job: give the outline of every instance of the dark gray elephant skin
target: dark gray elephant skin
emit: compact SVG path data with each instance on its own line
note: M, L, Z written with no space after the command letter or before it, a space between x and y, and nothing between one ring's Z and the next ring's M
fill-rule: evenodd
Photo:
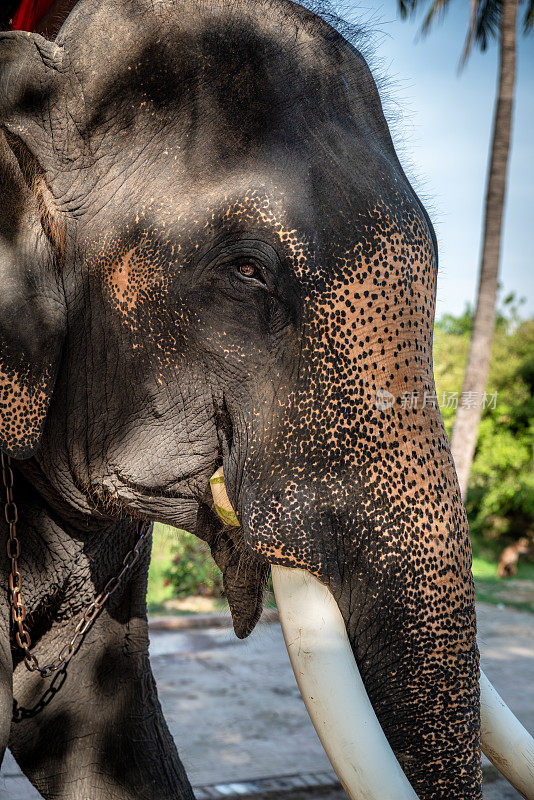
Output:
M14 458L24 585L31 634L40 663L47 663L68 639L84 608L117 570L145 524L154 519L188 529L207 541L222 571L238 637L248 635L258 620L269 564L305 568L329 586L338 603L366 689L393 750L421 800L481 800L478 656L467 525L447 439L435 401L431 354L437 265L434 232L396 157L372 76L361 54L324 20L286 0L79 0L58 32L0 34L0 375L0 448ZM188 799L194 797L159 707L148 658L145 596L149 551L108 604L65 670L50 683L27 671L10 643L9 604L0 607L0 738L44 797L56 800ZM209 478L221 464L241 528L224 528L209 498ZM415 395L427 401L415 407L401 399ZM2 585L7 586L7 562L2 548Z

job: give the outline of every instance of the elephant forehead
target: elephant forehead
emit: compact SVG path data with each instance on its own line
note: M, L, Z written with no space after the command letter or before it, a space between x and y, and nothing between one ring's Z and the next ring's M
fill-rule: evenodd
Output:
M265 240L291 261L294 270L304 274L305 266L310 264L311 248L305 234L291 216L286 206L287 198L284 190L274 185L269 187L241 187L239 180L237 187L231 184L224 191L213 188L195 193L195 197L181 198L178 207L172 195L164 192L140 204L126 224L116 224L88 245L86 261L90 270L101 274L107 287L116 300L117 309L130 311L150 296L150 286L165 287L165 272L180 270L186 263L204 258L215 244L224 241L224 236Z
M173 208L172 196L164 205L163 213L170 215L166 225L168 229L176 228L176 235L187 247L197 250L203 245L207 245L223 232L251 235L264 236L283 253L291 258L294 269L303 268L309 260L311 250L305 230L310 229L306 219L313 204L305 184L296 178L277 181L277 176L246 172L223 176L220 181L209 187L199 187L183 204L178 213Z

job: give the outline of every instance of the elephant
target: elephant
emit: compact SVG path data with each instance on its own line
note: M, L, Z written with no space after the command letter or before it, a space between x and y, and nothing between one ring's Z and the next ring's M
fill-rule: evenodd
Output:
M9 575L14 544L2 549L0 568L5 593L0 608L0 751L7 746L43 797L58 800L191 800L195 797L162 714L148 656L146 593L152 520L192 531L207 543L221 571L237 637L249 636L258 620L271 569L292 657L290 621L298 578L307 591L300 614L341 625L344 653L335 662L353 699L327 723L334 739L350 724L365 747L357 705L359 697L375 727L377 749L365 768L344 770L334 743L331 757L350 797L478 800L482 797L479 661L468 527L448 442L436 400L432 364L432 336L436 296L437 244L430 218L400 166L370 68L346 29L332 14L284 0L63 0L50 8L39 32L4 31L0 36L0 449L18 513L21 579ZM68 645L82 616L125 563L128 569L70 654ZM15 645L10 599L23 597L32 657ZM493 759L510 772L528 769L524 758L492 748ZM48 678L34 667L49 664L66 646L70 660ZM364 788L391 771L391 790ZM319 713L332 716L344 696L322 703ZM222 501L209 485L214 473L224 478ZM323 679L338 686L338 673L319 668ZM318 645L319 659L338 652ZM233 517L221 519L217 504ZM2 540L11 534L2 520Z

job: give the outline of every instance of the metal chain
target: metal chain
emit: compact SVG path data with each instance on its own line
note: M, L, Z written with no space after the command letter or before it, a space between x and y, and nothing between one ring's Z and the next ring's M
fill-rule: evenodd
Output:
M20 544L17 534L18 510L13 497L13 474L10 457L1 452L2 481L5 493L4 515L9 528L9 538L7 542L7 554L12 564L9 579L9 592L12 619L17 628L15 639L18 646L24 654L24 664L30 672L38 671L44 679L50 677L68 663L73 656L77 643L89 629L108 599L120 586L124 576L137 561L140 555L140 547L150 532L150 526L147 526L135 545L124 557L120 572L109 580L102 591L89 605L78 623L70 640L61 650L54 661L44 666L40 666L38 659L31 651L32 644L26 621L27 611L21 596L22 586L21 574L19 570Z

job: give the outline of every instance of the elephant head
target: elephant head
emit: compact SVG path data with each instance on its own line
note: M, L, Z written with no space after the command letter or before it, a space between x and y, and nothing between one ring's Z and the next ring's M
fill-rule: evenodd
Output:
M238 636L248 635L258 618L268 569L274 565L284 607L284 576L304 570L333 596L348 654L365 688L367 709L380 723L374 771L389 746L401 796L430 800L481 797L478 653L467 521L435 395L431 358L438 255L431 223L398 162L371 73L360 53L324 20L294 3L244 0L234 3L80 0L53 43L31 33L0 36L0 85L2 206L0 332L1 449L18 459L33 457L52 486L86 515L142 517L189 528L208 541L223 574ZM215 512L208 480L220 466L239 526L224 525ZM350 797L361 797L358 781L343 775Z

